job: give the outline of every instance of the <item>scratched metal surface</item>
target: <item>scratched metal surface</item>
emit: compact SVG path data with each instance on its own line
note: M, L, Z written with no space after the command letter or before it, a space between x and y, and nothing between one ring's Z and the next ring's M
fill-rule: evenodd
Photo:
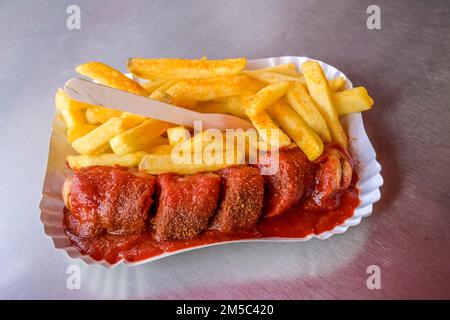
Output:
M381 8L381 30L367 30L366 25L366 8L372 1L156 1L0 1L0 53L3 71L0 75L0 165L2 172L0 183L0 298L166 298L217 299L252 298L298 299L347 298L371 299L388 298L450 298L450 142L450 1L375 1ZM314 240L303 243L241 244L213 247L183 254L134 268L120 267L111 271L70 259L64 251L54 249L51 240L43 233L38 207L46 161L55 89L73 74L74 65L93 59L99 59L122 69L127 58L133 56L166 57L200 57L205 55L211 58L242 56L253 58L289 55L304 55L322 60L344 71L356 85L365 85L376 101L375 109L364 114L366 128L383 167L384 184L381 201L375 205L374 214L344 234L322 241ZM65 27L66 7L74 3L81 7L81 30L71 31ZM81 268L81 290L66 289L66 269L73 263ZM381 269L381 290L369 290L366 285L366 267L377 264Z

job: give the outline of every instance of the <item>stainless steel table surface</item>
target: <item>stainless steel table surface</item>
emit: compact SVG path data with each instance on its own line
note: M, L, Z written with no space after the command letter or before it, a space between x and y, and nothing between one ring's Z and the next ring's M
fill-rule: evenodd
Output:
M0 259L0 298L191 298L196 299L221 298L281 299L328 298L450 298L450 1L248 1L55 1L2 1L0 5L0 55L3 69L0 75ZM186 253L137 267L121 267L109 270L69 258L64 251L54 249L51 239L44 234L38 208L46 165L50 127L54 110L53 100L55 89L75 74L73 70L77 64L97 59L124 70L127 57L200 57L219 58L243 56L259 58L284 55L310 56L326 62L344 71L356 85L365 85L375 100L375 107L364 115L365 126L378 155L385 181L380 202L376 204L372 215L347 232L324 241L312 240L304 243L240 244L218 246ZM72 3L81 8L81 30L66 29L67 8ZM372 3L381 8L381 30L368 30L366 9ZM68 290L66 286L67 267L78 264L81 271L81 289ZM369 290L366 284L369 265L378 265L381 271L381 290Z

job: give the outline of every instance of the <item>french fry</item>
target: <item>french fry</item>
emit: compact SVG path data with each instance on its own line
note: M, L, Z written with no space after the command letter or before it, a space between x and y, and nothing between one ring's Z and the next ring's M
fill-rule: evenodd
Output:
M255 163L256 159L257 161L259 147L267 152L268 148L263 147L269 147L266 141L258 139L258 133L254 130L250 129L248 130L239 130L227 131L225 136L224 147L227 152L237 152L238 149L243 152L250 163Z
M166 91L179 82L181 81L179 80L168 80L168 81L164 83L164 84L157 88L159 89L156 90Z
M161 90L156 90L151 93L150 98L156 100L170 104L174 104L173 103L174 100L172 96L166 92Z
M227 145L226 138L221 135L219 136L216 135L217 131L207 130L198 133L188 139L187 139L173 146L177 148L176 150L181 150L184 152L193 153L195 154L194 159L197 159L203 155L208 154L208 151L215 151L220 147L220 152L224 152L228 149L231 148L233 152L236 152L234 144ZM245 146L244 144L243 151L245 153Z
M94 61L79 65L75 70L82 75L96 80L100 83L107 86L118 89L130 92L131 93L144 96L148 96L149 93L137 82L129 78L119 71L103 63Z
M266 110L269 116L275 120L288 135L299 147L303 151L310 161L317 159L323 152L324 145L321 139L295 111L289 106L285 100L280 100Z
M114 137L109 141L111 148L115 154L120 155L124 155L131 152L142 150L148 147L153 144L152 141L166 131L171 125L168 123L153 119L147 119L136 127L129 129L122 133Z
M323 153L324 143L335 141L347 149L348 143L346 135L339 121L339 116L370 109L374 103L364 87L344 90L346 83L343 77L327 80L319 64L310 60L301 66L302 73L298 71L295 64L289 63L256 70L245 70L246 59L209 60L205 57L196 60L174 59L151 59L133 58L128 60L128 68L133 74L149 81L142 85L112 67L99 62L91 62L77 66L76 71L105 85L200 112L208 112L229 114L250 120L256 129L251 133L242 132L244 142L234 141L228 144L228 140L208 131L203 131L191 137L190 131L183 127L123 111L86 104L70 99L61 88L55 94L55 104L67 125L67 140L80 155L67 156L67 162L72 169L95 165L136 167L151 174L170 172L182 174L215 171L234 164L240 164L247 154L250 159L250 151L267 150L291 145L294 141L312 162ZM182 162L177 155L181 149L193 162ZM229 159L229 151L233 151L231 161L213 161Z
M242 72L244 74L252 78L268 84L273 84L282 82L295 81L304 81L304 79L302 75L298 75L294 76L286 75L280 73L256 70L250 71L247 70Z
M229 59L219 60L207 60L201 59L197 60L177 59L154 59L132 58L128 60L128 70L138 77L145 79L163 78L168 79L201 79L234 75L238 73L244 69L246 64L246 58Z
M77 139L87 134L93 130L97 128L98 127L94 125L84 124L77 124L67 129L67 139L69 143L71 143Z
M116 118L112 118L87 134L77 139L72 143L72 147L79 153L83 155L90 155L94 154L100 150L105 150L108 146L109 140L123 132L125 129L123 126L123 119L119 117L114 117Z
M94 106L92 107L87 109L85 114L86 120L89 124L97 124L104 123L110 119L112 118L121 116L122 112L120 111L107 108L99 106Z
M228 106L228 102L224 99L221 99L217 100L213 100L201 102L194 108L195 111L205 113L218 113L229 114L230 112Z
M338 110L339 115L343 115L354 112L360 112L368 110L372 107L374 101L369 95L367 91L364 87L358 87L334 93L333 92L332 97L333 101L336 106Z
M348 148L348 140L343 128L339 121L339 118L337 110L332 101L331 94L327 80L318 62L314 61L308 61L302 64L302 69L309 91L311 97L318 107L325 119L333 140L338 143L344 148Z
M61 111L64 110L83 110L87 108L92 107L92 105L87 104L76 101L69 98L64 91L60 88L57 91L55 95L55 103L56 109Z
M263 140L267 142L270 146L275 147L280 147L289 145L291 142L290 138L276 125L265 111L263 111L257 115L249 117L252 123L258 132L258 133Z
M142 158L146 153L142 151L131 153L121 156L119 156L113 153L103 154L95 156L96 155L80 155L76 156L70 155L66 157L68 163L70 168L75 169L92 166L115 166L134 167L138 167L139 164Z
M245 111L249 104L251 100L252 95L248 95L250 96L234 96L226 98L228 113L231 113L230 114L244 119L248 119L248 117Z
M180 163L174 162L172 154L148 154L143 157L139 165L139 170L151 174L160 174L168 172L182 174L194 174L200 172L204 172L217 171L234 164L238 164L242 163L244 157L244 153L237 151L235 158L230 161L225 161L227 155L218 155L218 157L223 159L220 164L215 163L209 164L202 161L202 163L187 163L182 162Z
M169 143L168 139L162 136L159 136L155 138L149 144L142 149L142 151L144 151L147 153L154 153L158 148L160 146L168 145Z
M147 119L146 117L139 115L127 112L123 112L120 117L122 118L124 122L123 124L126 129L130 129L138 125Z
M62 110L68 109L68 100L69 100L64 91L60 88L58 88L56 92L54 100L56 109L61 111Z
M163 144L159 145L153 146L147 149L147 152L150 154L161 154L170 155L172 151L173 146L168 144Z
M331 142L331 135L324 118L315 104L312 100L303 84L297 81L287 93L287 99L290 105L316 133L320 136L323 141L327 143Z
M153 91L149 98L157 100L167 103L186 108L190 109L194 108L197 104L197 102L192 100L186 99L182 97L174 97L167 93L168 88L169 89L179 82L179 80L169 80L164 84L157 89Z
M305 80L304 75L293 70L294 73L290 74L287 72L279 72L275 68L279 67L277 66L269 68L254 70L246 70L241 73L244 74L252 78L268 84L273 84L281 82L292 81L300 82L306 84ZM342 90L345 86L345 80L341 77L328 81L331 91L337 91ZM278 66L283 66L282 64Z
M149 97L156 100L162 101L168 103L172 103L174 98L170 96L166 91L180 81L174 80L168 80L163 84L155 90L152 93Z
M195 109L195 108L198 104L198 102L196 101L181 99L174 99L173 102L174 105L184 108L189 109Z
M244 119L248 119L248 117L245 113L245 109L253 95L246 96L233 96L226 98L208 101L203 102L199 103L197 107L193 108L198 112L207 113L215 113L230 114Z
M260 69L254 71L263 72L278 73L283 75L295 77L301 76L297 69L296 65L293 63L287 63L285 64L281 64L271 67Z
M343 77L339 77L331 80L328 80L328 83L331 91L335 91L334 92L342 90L345 86L346 83L344 78Z
M85 114L82 110L76 109L62 109L61 112L63 118L66 124L67 128L70 128L76 125L79 125L86 124Z
M223 163L230 164L245 164L246 144L240 145L236 145L236 147L234 143L229 143L224 139L220 139L218 140L214 139L207 143L202 151L202 158L203 162L209 165L214 164L219 164ZM194 153L194 162L196 156Z
M173 146L183 142L191 138L191 135L189 131L183 126L179 126L175 127L169 128L167 130L167 134L169 142L170 145Z
M193 136L186 139L177 144L181 150L188 150L191 152L201 152L207 144L208 144L212 141L212 137L209 137L211 136L205 134L205 130L197 133Z
M178 83L166 91L169 94L176 99L182 99L192 101L205 101L223 98L231 96L248 95L253 94L263 87L263 84L244 75L235 75L237 76L218 77L218 78L194 80L185 80Z
M88 108L85 113L85 119L88 124L93 125L97 125L102 123L97 117L97 116L93 110L91 109L93 108Z
M80 103L71 103L72 101L65 93L62 89L58 89L55 95L55 103L56 109L60 111L64 120L66 124L67 128L70 128L77 125L82 125L86 123L85 115L84 110L87 105Z
M148 82L142 84L141 86L150 94L154 91L159 88L170 80L166 79L162 79L158 78L160 79L149 80Z
M92 153L91 155L100 155L110 153L112 153L112 149L110 148L109 144L106 144L104 145L93 152Z
M274 84L265 87L259 91L254 95L250 101L248 106L245 111L245 112L249 118L257 115L263 111L268 107L273 104L283 96L285 95L292 85L290 82L282 82Z

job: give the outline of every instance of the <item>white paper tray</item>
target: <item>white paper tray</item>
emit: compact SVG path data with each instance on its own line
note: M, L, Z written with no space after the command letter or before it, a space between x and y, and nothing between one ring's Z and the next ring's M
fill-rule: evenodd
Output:
M355 210L353 215L342 224L329 231L300 238L263 238L222 242L199 246L162 254L137 262L129 262L122 260L112 265L105 260L97 261L86 255L82 255L76 248L71 246L70 240L65 233L63 223L63 216L64 204L61 194L61 190L67 171L65 163L66 155L76 154L66 140L65 125L61 117L57 112L52 125L52 132L50 140L48 162L40 206L41 214L41 220L44 225L45 233L52 238L56 248L65 250L73 258L80 258L88 264L100 264L106 267L111 267L123 263L130 265L137 265L167 257L179 253L211 246L224 244L232 242L260 242L264 241L281 242L298 242L308 240L312 238L327 239L333 235L345 232L349 227L358 225L363 217L369 216L372 212L373 204L380 199L380 187L384 184L380 173L381 167L376 158L376 154L365 131L361 113L356 113L344 116L341 120L348 134L350 143L350 151L353 157L359 178L357 186L360 191L360 204ZM272 58L249 60L247 64L247 69L255 69L273 66L283 63L294 63L299 67L304 62L312 59L305 57L288 56ZM319 61L328 79L333 79L340 76L346 78L346 88L351 88L352 84L343 73L332 66Z

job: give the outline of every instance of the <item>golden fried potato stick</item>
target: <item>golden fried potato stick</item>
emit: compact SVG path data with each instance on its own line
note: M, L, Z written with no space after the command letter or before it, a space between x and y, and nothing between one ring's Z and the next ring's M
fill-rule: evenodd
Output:
M63 118L66 124L67 128L70 128L77 125L82 125L86 124L85 113L84 111L86 107L91 106L86 104L76 102L70 99L69 98L62 89L58 89L55 95L55 105L56 109L60 111Z
M168 88L169 89L179 82L181 82L178 80L168 80L167 82L162 85L152 92L152 93L149 97L152 99L158 100L164 102L185 108L191 109L195 107L198 103L195 101L189 100L182 97L174 97L167 93Z
M264 111L256 115L249 117L251 122L258 132L259 136L271 146L277 148L284 146L290 145L291 141L289 137L276 125L265 111ZM277 136L278 133L278 139L276 138Z
M278 100L285 95L292 85L292 82L282 82L274 84L265 87L256 93L251 99L248 106L245 111L245 112L249 118L258 115L268 107L273 104Z
M291 76L275 72L264 71L256 70L248 71L250 70L246 70L242 72L242 73L252 78L268 84L273 84L281 82L298 81L304 81L304 79L302 75Z
M252 78L268 84L273 84L281 82L292 81L300 82L306 84L305 80L304 75L294 70L292 71L296 73L283 72L279 72L275 68L279 67L277 66L269 68L254 70L244 70L242 73ZM345 80L341 77L331 80L327 80L331 91L339 91L345 88ZM278 66L283 66L282 64ZM274 69L274 71L270 71Z
M110 144L107 144L94 151L91 155L99 155L111 153L113 152L109 145Z
M189 133L189 138L186 134L187 139L183 139L177 144L181 150L189 150L192 152L201 152L205 147L208 144L213 140L213 138L205 133L205 131L202 131L197 133L191 137Z
M168 79L202 79L234 75L238 73L244 69L246 64L246 58L242 58L218 60L211 60L199 59L195 60L181 59L168 59L164 58L160 59L130 58L127 65L129 71L140 78L147 79L163 78Z
M140 85L150 94L154 91L159 88L170 80L166 79L156 79L152 80L150 80L147 82Z
M154 139L146 146L141 150L147 153L155 153L155 150L162 150L164 145L169 145L169 143L168 139L162 136L159 136Z
M211 163L222 160L221 155L226 155L229 159L233 159L241 151L245 156L246 143L245 136L242 136L242 145L241 145L231 138L228 133L224 136L219 130L207 129L209 130L199 132L193 136L188 138L173 146L175 152L181 152L189 154L190 160L193 156L194 163L199 160L202 160L207 163ZM233 131L234 134L240 131ZM242 134L247 133L242 130ZM227 138L231 139L228 142Z
M70 128L76 125L79 125L86 124L85 114L82 110L76 109L62 109L61 112L63 118L66 124L67 128Z
M153 91L149 98L160 101L165 103L172 104L173 104L174 100L174 99L171 95L164 91L160 90L157 90Z
M308 61L302 64L302 69L309 91L311 97L318 107L325 119L331 134L333 141L339 143L342 147L347 148L348 146L348 140L344 130L340 122L337 110L333 103L328 83L322 70L319 63L315 61Z
M152 154L166 155L170 155L172 151L173 146L168 144L163 144L159 145L156 145L146 149L147 153Z
M331 135L324 118L315 104L312 100L303 84L297 81L287 93L287 99L290 105L302 118L309 126L312 129L320 136L323 142L327 143L331 142Z
M55 103L56 109L61 111L64 110L83 110L93 106L93 105L86 104L75 100L70 99L66 94L63 89L59 88L56 93L55 96Z
M124 74L108 65L100 62L94 61L79 65L75 70L82 75L96 80L100 83L107 86L125 91L139 95L148 96L149 94L140 84L124 75Z
M267 112L271 118L273 118L288 135L299 147L303 151L310 161L317 159L323 152L324 145L320 137L308 125L288 104L283 98L267 109Z
M173 98L172 103L173 105L188 109L192 110L196 108L198 104L198 102L196 101L186 99L177 97L179 98Z
M235 159L230 159L234 161L226 161L227 157L226 152L217 156L224 160L219 163L213 163L209 164L204 161L201 163L179 163L175 163L171 154L148 154L143 157L139 165L139 170L151 174L160 174L168 172L182 174L194 174L200 172L208 172L220 170L231 165L241 164L245 156L243 152L236 150Z
M63 90L64 89L58 88L55 94L55 99L54 97L55 105L56 109L61 111L62 110L68 109L69 101L69 99Z
M124 123L123 124L126 129L130 129L138 125L147 119L149 118L143 116L127 112L123 112L121 115L121 117L124 121Z
M346 83L344 78L343 77L339 77L331 80L328 80L328 85L329 83L330 90L335 92L344 89Z
M359 87L343 90L345 86L345 82L344 78L340 77L328 81L331 91L335 91L331 93L332 99L338 111L339 116L355 112L361 112L369 110L373 105L374 101L369 95L367 91L364 87ZM311 108L307 108L315 103L311 99L304 83L298 80L295 85L296 88L303 87L300 93L297 88L289 90L287 96L291 105L304 119L320 135L324 142L329 142L329 140L319 133L323 132L308 121L308 116L302 114L302 110L305 112L309 112ZM297 96L303 98L304 103L302 107L293 104L292 95L293 97L295 91L297 91Z
M67 129L67 139L69 143L71 143L77 139L87 134L98 127L98 126L86 124L77 124Z
M248 119L248 117L245 112L247 107L248 107L250 102L253 95L250 95L246 96L234 96L226 98L225 100L227 104L227 108L230 114L239 117L243 119Z
M153 119L148 119L135 127L127 130L120 134L116 136L111 138L109 142L112 150L115 154L120 155L124 155L131 152L142 150L149 147L149 146L154 145L153 142L172 125L168 123Z
M166 92L166 91L179 82L179 80L167 80L165 83L160 86L155 90L153 92L150 96L152 99L152 95L156 93L154 92L161 91Z
M103 123L114 117L120 117L122 114L122 112L118 110L115 110L99 106L94 106L87 109L85 114L87 122L94 125L97 124Z
M360 112L368 110L373 106L374 101L369 95L367 91L364 87L358 87L334 93L333 92L332 97L333 101L336 106L338 110L339 115L343 115L354 112Z
M254 94L264 86L263 84L244 75L237 75L235 76L217 77L217 78L194 80L187 80L181 81L166 91L170 95L175 99L182 99L190 101L205 101L229 97L230 96L236 96Z
M142 151L131 153L121 156L112 153L97 155L80 155L76 156L70 155L66 157L68 163L70 168L75 169L91 166L116 166L116 165L128 167L137 167L139 164L142 158L146 153Z
M108 149L108 144L109 140L121 133L125 130L123 123L123 119L119 117L114 117L116 118L112 118L87 134L77 139L72 143L72 147L79 153L83 155L90 155L97 154L104 151Z
M264 72L277 73L288 76L297 77L302 75L298 72L296 64L292 63L284 63L286 64L281 64L271 67L254 70L252 71Z
M213 100L201 102L199 102L197 106L192 109L195 111L205 113L215 113L230 114L230 110L229 110L227 101L224 99L220 99L216 100Z
M168 128L167 130L167 134L169 142L170 145L173 146L183 142L191 138L191 135L188 129L187 129L183 126L175 126L177 127Z
M246 96L233 96L225 98L214 100L199 102L197 106L193 109L198 112L207 113L220 113L233 115L239 117L243 119L248 119L248 117L245 113L245 110L250 100L253 95L248 95Z

